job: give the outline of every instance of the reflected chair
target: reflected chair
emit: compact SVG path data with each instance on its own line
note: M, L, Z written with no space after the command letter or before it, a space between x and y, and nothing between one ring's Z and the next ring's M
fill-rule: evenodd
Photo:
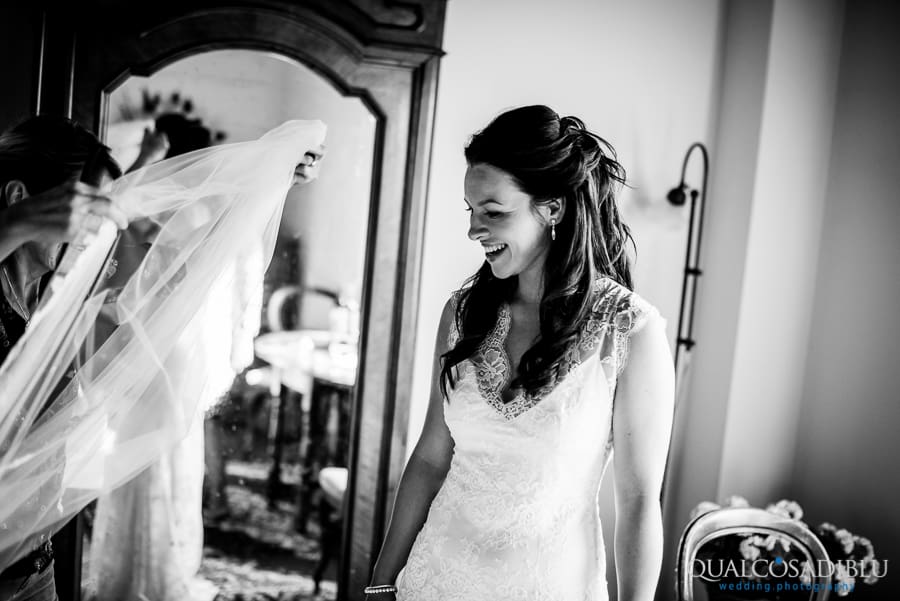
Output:
M692 566L700 549L706 544L719 537L735 534L752 534L769 535L774 534L785 538L802 551L806 559L818 567L821 562L830 562L826 549L816 535L797 521L783 517L759 508L743 507L739 508L723 508L700 515L687 525L680 539L676 565L676 601L694 601ZM830 575L820 575L816 569L812 577L812 583L819 592L810 592L810 601L825 601L829 598Z
M328 310L339 304L339 297L337 292L325 288L288 285L276 289L271 295L266 306L266 320L270 331L282 331L286 329L328 329ZM294 315L285 316L286 310L292 310Z

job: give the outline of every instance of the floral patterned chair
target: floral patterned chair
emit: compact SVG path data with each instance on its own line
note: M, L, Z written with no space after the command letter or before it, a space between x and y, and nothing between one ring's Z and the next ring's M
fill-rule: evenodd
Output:
M730 559L737 559L743 574L746 574L746 566L765 561L757 544L770 551L776 546L790 551L789 555L799 561L793 566L804 565L811 561L813 566L830 565L828 553L819 538L801 522L762 509L750 507L728 507L714 509L697 516L686 527L680 539L676 567L676 601L695 601L694 584L698 576L696 571L703 571L696 562L704 546L719 539L741 540L740 548L720 549L706 578L700 578L706 585L708 599L748 600L752 599L781 600L808 599L814 601L828 600L832 577L815 570L791 577L791 581L809 587L801 590L776 590L778 578L771 569L765 578L741 578L738 582L744 583L743 589L729 586L729 572L721 567ZM787 563L778 551L774 560L769 553L768 561L780 570L790 569ZM785 586L787 575L779 581ZM756 576L756 567L750 574ZM732 578L738 577L736 573L731 573ZM717 567L718 573L712 573Z

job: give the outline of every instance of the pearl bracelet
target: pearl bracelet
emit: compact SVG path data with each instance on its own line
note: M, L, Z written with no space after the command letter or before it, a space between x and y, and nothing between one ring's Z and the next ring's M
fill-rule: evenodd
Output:
M397 587L392 585L376 585L374 586L369 586L364 589L364 594L394 593L397 593L398 591Z

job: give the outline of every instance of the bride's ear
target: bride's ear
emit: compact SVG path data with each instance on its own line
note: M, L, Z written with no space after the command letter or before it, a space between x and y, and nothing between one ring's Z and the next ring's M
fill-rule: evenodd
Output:
M560 197L551 200L543 204L541 214L548 225L552 221L558 225L561 221L565 213L566 205L564 198Z

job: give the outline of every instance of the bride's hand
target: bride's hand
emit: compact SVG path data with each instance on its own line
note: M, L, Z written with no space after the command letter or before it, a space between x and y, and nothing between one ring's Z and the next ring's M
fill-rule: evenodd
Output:
M318 177L320 160L324 157L326 151L324 145L320 145L318 148L308 151L304 156L302 162L295 167L293 181L292 185L304 184L312 181Z
M170 143L166 134L147 127L144 132L140 147L139 155L132 165L128 168L127 173L131 172L164 159L170 148Z

